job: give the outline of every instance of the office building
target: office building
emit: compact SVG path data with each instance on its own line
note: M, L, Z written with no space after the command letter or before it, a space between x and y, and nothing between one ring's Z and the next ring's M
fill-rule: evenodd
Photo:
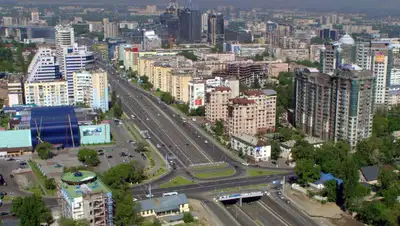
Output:
M104 37L105 39L110 38L115 38L119 36L119 31L118 24L115 22L106 22L108 23L104 23Z
M60 79L62 75L60 69L59 63L56 60L55 53L52 49L48 48L39 48L28 67L27 73L28 73L27 82L40 81L51 81L55 79Z
M65 69L65 71L63 75L66 80L67 80L68 84L68 95L71 101L71 103L74 97L73 80L73 72L89 67L89 65L94 63L94 53L89 51L88 51L86 46L79 46L76 42L72 47L68 47L64 49L63 55L64 62L63 60L62 64Z
M24 85L25 103L29 105L30 104L35 104L39 106L61 106L69 104L68 95L67 85L67 81L60 79L61 80L45 81L38 81L26 82Z
M342 60L341 55L342 51L341 47L339 43L327 43L321 48L320 57L320 61L322 68L322 73L324 73L328 74L332 73L338 68L339 68L342 63Z
M201 40L201 14L199 10L192 9L188 8L183 8L179 13L179 40L180 42L189 43L199 43Z
M334 41L338 40L339 32L337 30L328 28L324 28L324 29L319 30L319 37L322 39L326 40L330 40Z
M222 44L224 41L225 36L224 31L225 31L224 26L224 18L222 14L210 14L208 17L208 41L211 45Z
M201 29L202 33L208 32L208 20L209 14L207 13L203 13L201 16Z
M347 141L353 148L361 140L370 137L372 133L372 122L375 105L374 101L375 77L371 71L364 70L358 66L354 65L343 65L331 75L322 73L314 68L297 69L296 71L294 99L295 97L295 126L308 135L322 139L336 142L342 140Z
M37 9L33 9L31 12L31 20L33 23L38 22L39 22L39 13Z
M91 226L113 226L113 202L111 190L99 179L95 173L88 171L78 171L76 172L64 173L61 179L61 185L58 190L58 195L61 208L61 216L75 220L79 220L84 219L88 221Z
M11 17L3 17L3 25L6 26L12 26L13 24L13 18Z
M372 40L369 42L360 42L356 44L356 59L357 65L361 66L364 70L371 70L376 78L375 103L380 106L385 107L388 103L389 93L389 89L391 78L391 73L393 65L393 50L390 44L390 40Z
M178 12L179 6L176 2L175 0L171 0L164 13L160 15L160 22L163 27L166 28L167 32L169 38L175 39L179 38L179 19Z
M63 66L62 62L64 62L64 49L68 47L72 47L75 42L74 35L74 28L70 25L64 25L60 24L55 27L56 52L57 60L60 64L60 68L62 73L65 73L65 70Z
M142 48L143 51L150 51L159 48L161 48L161 38L155 34L156 33L152 30L148 30L150 31L142 31L143 35Z
M102 112L107 112L109 109L108 100L108 85L107 72L102 70L95 70L89 71L84 70L80 71L73 72L73 83L74 99L73 104L75 105L82 104L91 108L98 110L102 110Z

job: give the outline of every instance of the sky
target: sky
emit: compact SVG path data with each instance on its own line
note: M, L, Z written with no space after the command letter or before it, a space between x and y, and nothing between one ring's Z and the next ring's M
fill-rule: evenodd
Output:
M399 11L400 5L400 0L192 0L192 3L202 8L204 7L211 8L217 5L232 5L236 7L247 8L259 7L268 8L295 8L315 10L334 11L342 10L355 12L360 11L366 12L364 11L374 12L378 11L382 14L387 12L388 14ZM11 3L56 3L54 4L61 3L67 4L76 3L86 3L95 4L110 3L110 0L0 0L0 3L10 2ZM154 4L167 5L169 0L113 0L112 2L116 4L136 4L134 5L143 4L143 5L150 4ZM183 4L185 0L179 0L177 1Z

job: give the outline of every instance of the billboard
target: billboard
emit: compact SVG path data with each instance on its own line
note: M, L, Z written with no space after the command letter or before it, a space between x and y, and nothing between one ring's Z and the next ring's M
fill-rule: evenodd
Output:
M194 91L194 107L199 107L203 105L204 93L204 88L202 87L198 88L196 87Z
M381 53L376 53L374 58L376 59L374 59L375 63L384 63L385 61L385 55Z
M92 126L94 127L84 128L82 131L82 135L85 136L101 136L103 134L103 130L102 126Z

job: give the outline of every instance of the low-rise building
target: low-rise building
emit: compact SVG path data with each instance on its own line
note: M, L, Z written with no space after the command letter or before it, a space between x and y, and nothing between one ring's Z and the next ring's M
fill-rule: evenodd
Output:
M291 151L294 146L296 143L296 141L294 140L290 140L280 144L280 146L281 152L280 157L289 160L287 161L291 161L293 160ZM323 140L313 137L305 137L307 138L303 138L314 147L317 148L321 147L325 142Z
M109 226L113 225L113 202L111 190L99 179L95 173L88 171L76 171L78 172L64 173L61 179L61 185L59 186L58 193L59 200L61 207L61 213L63 217L70 218L74 220L86 219L91 226Z
M160 217L172 215L176 215L187 212L190 212L188 199L185 194L180 194L176 195L168 196L158 198L154 198L140 201L139 203L140 209L140 215L143 217Z
M367 183L371 185L373 184L377 184L378 182L379 170L378 166L368 166L364 167L361 167L359 171L359 177L360 177L359 181L362 183Z
M242 151L250 161L255 162L267 161L270 159L271 155L271 145L270 145L265 141L261 140L256 137L245 134L241 134L239 135L234 135L230 137L231 148L239 152Z

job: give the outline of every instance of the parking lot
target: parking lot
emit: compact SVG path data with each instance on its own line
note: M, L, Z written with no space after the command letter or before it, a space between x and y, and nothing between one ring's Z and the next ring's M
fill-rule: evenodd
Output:
M6 158L2 158L1 160L0 158L0 173L2 174L4 181L7 185L3 186L0 186L0 192L6 192L10 194L18 195L22 194L20 193L18 184L16 181L16 177L14 176L10 176L12 175L12 171L26 166L20 165L20 159L18 158L8 162ZM32 175L27 174L28 180L33 180L33 179Z

